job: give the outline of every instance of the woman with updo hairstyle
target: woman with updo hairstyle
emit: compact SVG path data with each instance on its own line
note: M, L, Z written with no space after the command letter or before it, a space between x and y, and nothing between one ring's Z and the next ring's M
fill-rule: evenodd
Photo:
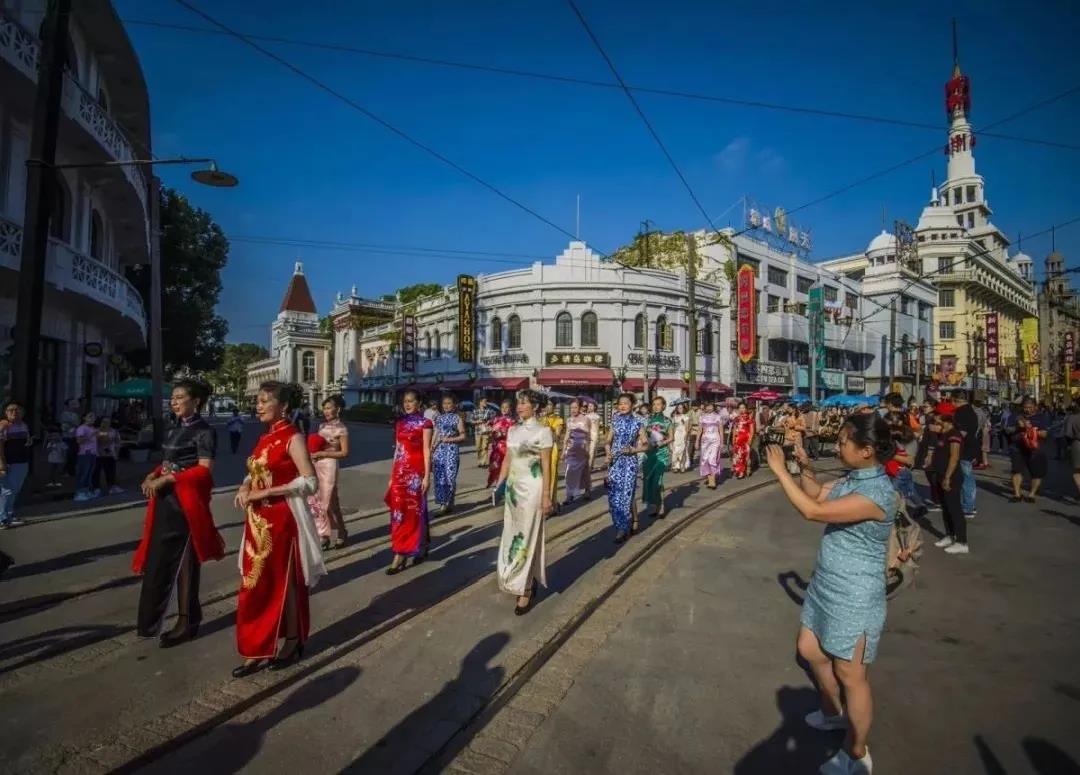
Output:
M393 464L384 500L390 512L391 547L394 555L392 563L387 569L387 575L395 575L405 570L409 558L414 566L426 559L430 545L429 516L427 498L432 476L432 438L434 431L433 422L424 416L418 394L411 389L403 393L401 407L402 413L395 423L395 448Z
M809 726L820 731L848 728L844 745L821 771L870 772L872 765L867 742L874 710L866 666L875 658L886 615L886 586L885 565L888 542L899 499L882 465L894 456L895 446L887 422L876 413L851 415L841 427L837 440L838 455L849 472L843 477L827 484L819 483L801 446L794 451L801 470L797 478L788 472L782 447L774 445L767 447L767 461L793 506L805 519L826 524L813 574L806 592L797 642L798 653L810 664L821 699L821 708L804 717Z
M333 545L335 549L346 546L347 532L339 499L337 485L339 461L347 457L349 453L348 427L339 418L345 406L344 399L339 395L332 395L322 402L324 421L309 440L309 449L318 480L317 505L315 520L323 551L329 549L332 529L337 531L337 537Z
M237 645L245 661L232 672L237 678L253 674L268 663L271 670L278 670L300 661L310 628L309 591L326 572L312 515L306 498L316 492L317 481L306 440L288 418L303 400L299 386L273 381L261 384L256 399L256 415L267 426L247 462L248 474L238 492L234 504L245 512L246 522L238 557L241 579L237 609Z
M506 452L495 487L506 485L502 536L498 556L497 573L499 589L517 596L515 614L522 615L528 612L535 601L538 582L546 587L544 523L546 517L552 510L551 483L554 476L551 451L554 445L551 429L538 418L539 412L545 403L544 396L534 391L524 391L518 396L517 413L520 422L509 429L506 442Z
M143 576L137 615L137 631L140 636L151 637L158 634L175 586L178 611L175 627L161 636L159 643L164 649L176 646L196 636L202 617L199 595L200 564L224 557L224 542L215 525L210 509L213 482L212 471L216 454L216 434L200 413L210 395L210 386L200 380L180 379L173 382L169 405L177 423L168 430L162 445L162 463L146 476L139 489L148 500L142 538L133 560L133 572Z

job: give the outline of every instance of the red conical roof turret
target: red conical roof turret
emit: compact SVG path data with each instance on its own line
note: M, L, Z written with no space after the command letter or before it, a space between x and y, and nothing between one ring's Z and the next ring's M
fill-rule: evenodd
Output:
M295 265L294 274L291 279L280 307L281 312L287 311L316 314L317 312L310 290L303 272L302 263L298 261Z

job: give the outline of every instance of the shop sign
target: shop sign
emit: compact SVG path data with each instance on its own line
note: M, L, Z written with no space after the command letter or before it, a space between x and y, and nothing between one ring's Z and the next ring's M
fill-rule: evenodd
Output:
M545 365L550 366L565 366L570 365L581 366L610 367L610 354L606 352L572 352L561 351L557 352L546 352L545 357Z
M497 366L519 364L529 364L529 355L524 352L516 352L512 353L501 353L480 357L480 363L485 366Z
M1070 365L1074 363L1075 351L1075 343L1073 331L1067 331L1064 335L1064 363Z
M406 373L412 373L416 371L416 323L415 316L411 315L405 315L402 319L401 341L402 349L400 368L401 372Z
M992 312L987 315L985 324L986 330L986 365L990 368L996 368L999 364L999 322L998 313Z
M819 387L823 385L826 389L842 391L845 390L845 376L842 371L830 370L822 370L818 376ZM798 367L799 388L809 388L809 367Z
M458 301L458 352L457 357L460 363L474 363L476 359L476 318L475 303L477 286L475 277L462 274L457 277Z
M863 393L865 390L865 378L861 376L847 375L846 378L846 390L849 392Z
M753 268L747 265L743 265L738 269L736 287L737 315L737 351L740 361L745 365L756 357L757 336L756 295L755 276Z
M764 361L752 361L748 363L742 363L740 367L740 381L748 384L761 385L792 386L792 380L790 364Z
M679 356L659 354L650 352L648 358L648 365L655 366L662 370L671 370L676 371L681 368L681 360ZM628 365L637 366L643 366L643 354L639 352L631 352L627 358Z

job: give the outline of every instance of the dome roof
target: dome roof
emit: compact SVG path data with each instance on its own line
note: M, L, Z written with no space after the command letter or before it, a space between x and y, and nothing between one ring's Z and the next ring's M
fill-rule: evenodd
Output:
M1009 258L1009 262L1019 264L1026 263L1030 264L1034 262L1031 257L1024 253L1018 251L1018 253Z
M871 253L881 251L890 251L895 252L897 241L895 236L884 230L872 240L869 245L866 252Z

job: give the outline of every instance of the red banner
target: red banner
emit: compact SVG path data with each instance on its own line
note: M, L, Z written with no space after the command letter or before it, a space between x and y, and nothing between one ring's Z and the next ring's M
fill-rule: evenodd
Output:
M985 323L986 329L986 363L988 368L996 368L999 364L999 320L998 313L994 312L987 314Z
M736 287L737 317L737 353L741 362L746 363L756 358L757 333L756 328L756 293L754 269L746 264L738 269Z

